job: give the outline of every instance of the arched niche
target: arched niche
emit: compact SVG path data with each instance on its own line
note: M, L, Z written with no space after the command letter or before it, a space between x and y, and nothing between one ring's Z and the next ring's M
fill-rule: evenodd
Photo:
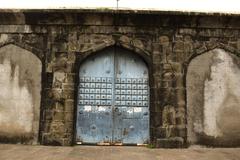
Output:
M187 104L188 136L188 142L192 144L203 144L215 146L234 146L240 144L240 84L239 86L240 78L240 58L222 49L214 49L194 58L189 64L186 78L187 96Z
M40 60L32 53L24 49L12 44L10 44L0 48L0 110L0 141L4 142L17 143L21 142L24 143L36 143L38 138L39 129L41 89L41 80L42 64Z

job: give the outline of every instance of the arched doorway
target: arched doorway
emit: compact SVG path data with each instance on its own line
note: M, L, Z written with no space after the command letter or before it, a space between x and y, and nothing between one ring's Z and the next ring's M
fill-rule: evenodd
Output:
M240 100L239 96L240 92L240 88L238 84L240 80L240 58L222 49L214 49L194 58L189 65L186 79L187 85L187 98L188 132L188 141L192 144L204 144L214 146L239 146L240 142Z
M148 70L147 66L143 60L139 56L121 48L108 48L95 55L88 58L81 64L79 72L79 82L77 106L76 138L76 143L109 144L143 144L148 143L149 139L149 93Z
M38 141L39 130L40 112L41 90L42 88L41 84L42 64L39 58L32 53L27 50L12 44L10 44L0 48L0 90L1 88L0 97L0 142L17 143L37 143Z

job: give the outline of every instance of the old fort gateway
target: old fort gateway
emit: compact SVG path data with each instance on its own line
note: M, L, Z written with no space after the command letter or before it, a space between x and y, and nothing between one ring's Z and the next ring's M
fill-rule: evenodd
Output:
M0 10L0 143L9 143L37 144L48 145L75 145L82 144L105 145L151 145L157 147L179 148L197 144L201 145L227 147L240 146L240 23L240 16L231 14L218 14L152 11L114 10L102 9L88 10Z

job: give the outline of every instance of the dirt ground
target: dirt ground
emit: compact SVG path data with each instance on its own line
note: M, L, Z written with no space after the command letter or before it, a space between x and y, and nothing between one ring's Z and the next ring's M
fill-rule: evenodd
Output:
M0 144L0 160L124 160L173 160L240 160L240 148L205 148L197 146L190 147L189 149L152 149L145 147L139 147L117 146L85 146L63 147L40 146L22 145L18 145Z

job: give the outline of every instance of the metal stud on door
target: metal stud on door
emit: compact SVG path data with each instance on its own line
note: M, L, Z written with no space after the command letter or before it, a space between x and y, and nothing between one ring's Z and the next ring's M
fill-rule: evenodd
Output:
M78 102L76 130L76 142L102 144L106 143L111 144L143 144L148 142L149 138L149 99L148 70L146 65L141 58L123 49L119 49L115 53L112 47L88 59L81 65L79 73L80 82L78 92Z

